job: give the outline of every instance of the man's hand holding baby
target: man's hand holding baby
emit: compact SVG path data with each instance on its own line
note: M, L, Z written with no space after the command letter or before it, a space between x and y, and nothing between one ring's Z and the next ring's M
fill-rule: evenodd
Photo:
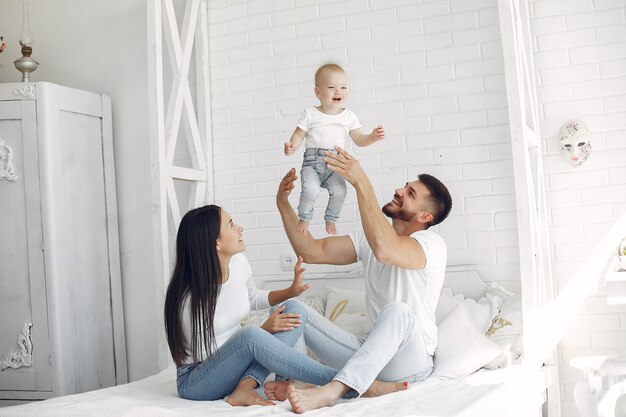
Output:
M365 172L360 165L359 161L343 149L335 145L336 154L327 150L324 160L327 164L329 169L338 173L344 177L348 182L356 188L359 182L364 179L364 180L369 181Z

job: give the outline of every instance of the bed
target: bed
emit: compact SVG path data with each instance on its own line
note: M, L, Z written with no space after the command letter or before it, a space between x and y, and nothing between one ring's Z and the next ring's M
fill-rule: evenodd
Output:
M376 417L393 416L455 417L476 416L526 416L524 408L529 402L518 382L524 379L522 367L513 366L504 369L478 372L463 378L444 380L440 378L431 378L421 383L414 384L406 391L375 398L362 398L338 403L334 406L308 412L310 416L355 416L368 414ZM0 409L0 416L13 417L74 417L100 417L119 416L129 417L192 416L247 416L270 415L294 415L288 402L280 403L273 407L232 407L223 401L190 401L179 398L175 392L175 368L169 368L156 375L134 382L114 387L47 400L40 402Z
M351 415L447 417L478 416L484 417L525 416L536 414L541 404L545 390L545 370L523 366L519 363L510 363L513 346L509 343L509 351L502 350L499 361L508 360L504 369L492 364L491 370L483 368L489 356L483 352L490 349L482 329L476 332L466 327L479 328L474 313L479 310L483 312L497 306L500 312L506 306L497 302L497 297L484 298L490 287L482 282L474 270L463 267L449 268L437 315L441 315L441 309L447 310L447 317L438 317L442 349L447 344L448 353L435 358L436 369L435 374L423 382L412 384L408 390L375 398L362 398L340 402L334 406L308 412L310 416L342 416ZM79 416L91 417L108 416L221 416L294 415L287 401L272 407L232 407L223 401L192 401L179 398L175 386L175 370L173 366L153 376L127 384L18 406L0 408L0 417ZM362 319L359 283L362 277L341 277L331 282L344 288L332 288L321 295L329 279L309 279L313 286L313 294L307 301L348 328L358 331L358 322ZM260 284L267 288L284 286L281 277L267 279ZM250 315L245 325L253 325L263 320L263 311ZM470 311L463 321L451 321L453 314ZM496 285L491 293L506 296L506 291ZM451 339L445 340L446 327ZM323 296L325 303L318 303ZM474 321L468 325L467 318ZM340 305L341 314L336 314Z

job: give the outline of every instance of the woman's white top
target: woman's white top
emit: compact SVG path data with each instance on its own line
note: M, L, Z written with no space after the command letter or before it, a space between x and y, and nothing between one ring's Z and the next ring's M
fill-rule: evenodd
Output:
M241 328L240 322L248 315L250 310L257 310L270 307L268 298L269 291L258 289L254 283L249 263L244 255L240 253L232 257L229 266L229 279L222 284L221 291L218 297L214 319L214 330L218 349ZM191 304L189 296L185 302L182 319L183 330L187 342L191 344ZM199 362L201 358L188 358L187 363ZM209 356L202 345L202 359Z
M346 108L340 113L336 115L331 115L323 113L314 106L304 109L296 126L306 132L305 139L305 148L317 148L332 149L335 145L345 149L351 138L348 132L362 127L355 113Z

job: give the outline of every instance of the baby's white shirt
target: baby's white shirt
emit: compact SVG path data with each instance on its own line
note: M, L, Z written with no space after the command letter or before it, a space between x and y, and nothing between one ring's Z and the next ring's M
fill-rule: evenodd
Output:
M305 148L316 148L333 149L334 145L345 149L350 139L349 132L353 130L362 127L355 113L346 108L340 113L336 115L331 115L323 113L314 106L304 110L296 126L306 132L305 139Z

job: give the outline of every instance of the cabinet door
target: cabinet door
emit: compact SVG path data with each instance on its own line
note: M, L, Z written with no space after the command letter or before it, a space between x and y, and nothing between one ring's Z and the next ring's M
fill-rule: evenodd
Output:
M59 134L54 146L61 151L55 163L63 168L62 175L55 179L55 185L64 197L63 201L55 201L58 207L64 207L64 217L58 219L64 230L63 243L66 253L71 254L71 261L64 265L66 285L71 289L70 301L73 324L73 361L75 368L75 392L83 392L115 385L115 358L111 302L111 278L109 264L106 199L103 152L102 119L99 115L87 114L88 105L73 95L66 99L62 90L60 103Z
M38 152L35 107L34 101L0 101L0 369L0 398L6 397L7 391L39 391L51 391L50 381L49 336L48 331L41 212ZM24 397L13 393L12 398Z

